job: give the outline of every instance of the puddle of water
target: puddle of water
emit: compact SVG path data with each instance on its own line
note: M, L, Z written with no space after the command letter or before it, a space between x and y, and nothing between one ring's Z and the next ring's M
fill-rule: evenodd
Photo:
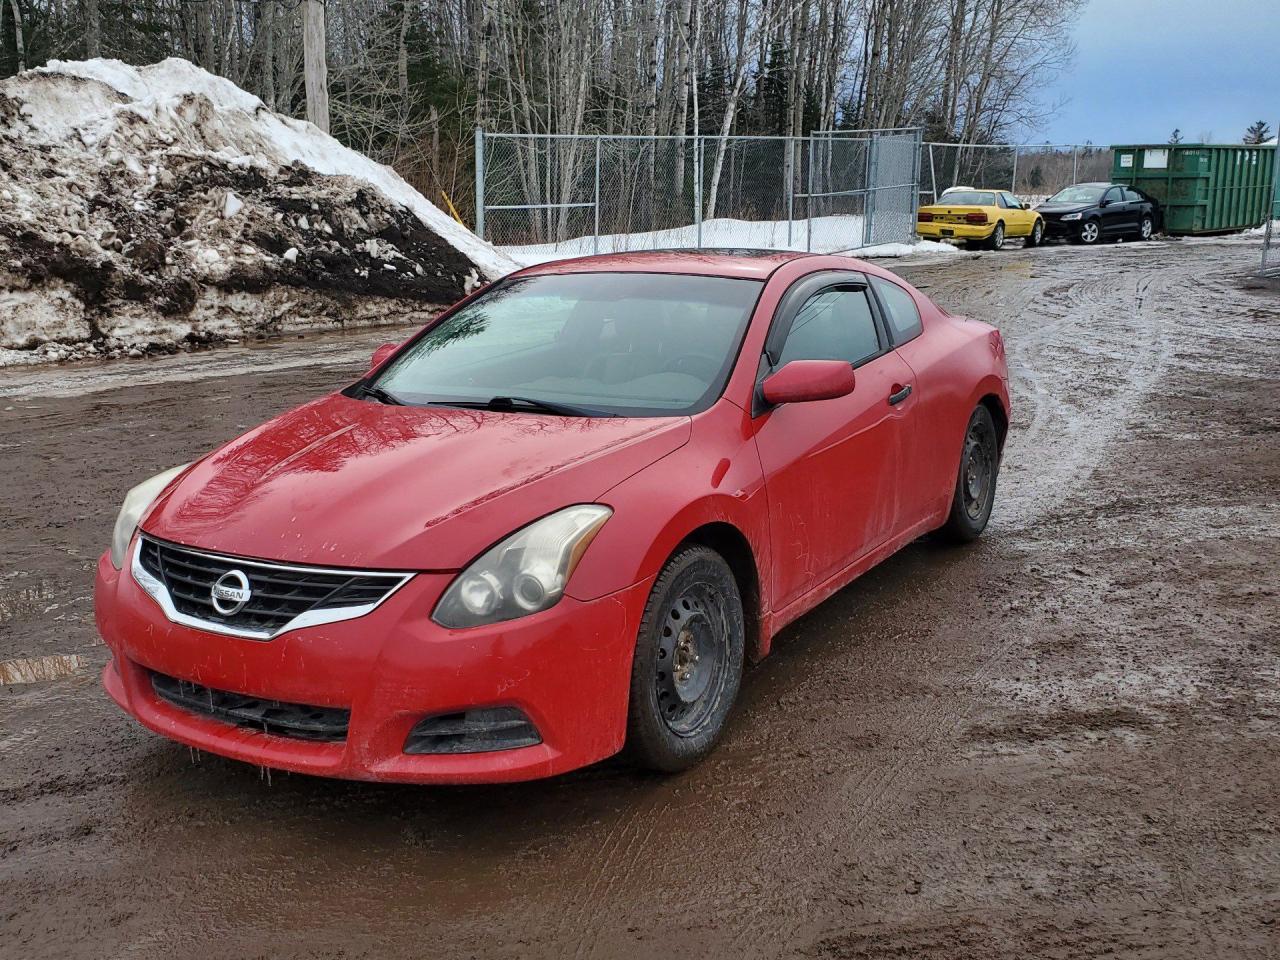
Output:
M12 685L41 682L61 679L79 672L86 664L85 659L78 655L51 655L40 657L0 661L0 685Z

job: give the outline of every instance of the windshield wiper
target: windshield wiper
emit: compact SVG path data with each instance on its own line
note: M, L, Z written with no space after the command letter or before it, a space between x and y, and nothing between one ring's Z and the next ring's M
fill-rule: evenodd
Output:
M616 415L573 405L552 402L517 396L497 396L485 401L458 399L460 400L432 401L431 405L436 405L501 411L521 409L569 417L612 417Z
M385 389L375 385L365 384L360 387L360 395L365 398L369 398L388 405L406 405L404 401Z

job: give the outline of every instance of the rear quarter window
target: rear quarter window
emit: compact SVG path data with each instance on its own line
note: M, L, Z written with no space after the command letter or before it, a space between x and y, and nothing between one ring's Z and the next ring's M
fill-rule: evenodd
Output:
M882 306L895 345L900 345L918 336L922 331L922 320L918 309L912 296L903 288L892 282L871 276L870 281Z

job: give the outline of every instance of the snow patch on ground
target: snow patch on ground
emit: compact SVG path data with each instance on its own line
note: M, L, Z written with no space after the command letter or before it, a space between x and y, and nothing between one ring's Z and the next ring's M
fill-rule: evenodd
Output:
M310 124L274 114L255 97L183 60L171 59L148 67L131 67L117 61L59 62L0 82L0 269L0 365L103 355L139 355L221 340L268 336L282 331L423 320L481 283L508 273L517 265L433 206L394 172L339 144Z
M812 220L748 221L722 217L703 222L700 232L696 224L649 232L581 237L555 243L499 247L502 253L524 266L587 255L663 249L714 248L789 250L851 251L858 257L898 257L931 253L947 254L959 252L954 245L922 240L914 243L894 243L863 247L864 221L859 215L817 217Z

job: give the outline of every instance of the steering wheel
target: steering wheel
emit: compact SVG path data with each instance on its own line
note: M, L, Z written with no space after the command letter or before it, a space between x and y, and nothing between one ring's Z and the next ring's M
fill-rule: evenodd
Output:
M709 383L720 371L723 362L710 356L693 353L688 353L675 358L664 367L664 372L682 373Z

